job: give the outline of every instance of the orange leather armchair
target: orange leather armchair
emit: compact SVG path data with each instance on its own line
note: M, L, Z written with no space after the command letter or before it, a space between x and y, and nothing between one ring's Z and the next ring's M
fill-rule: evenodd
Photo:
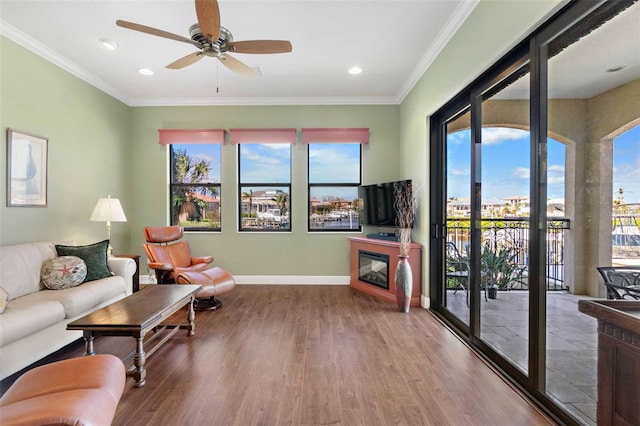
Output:
M213 256L192 256L190 250L188 242L184 240L179 241L183 235L183 228L179 226L159 227L150 226L144 229L145 238L147 242L143 245L149 261L148 266L155 271L158 284L167 284L171 283L184 284L199 284L203 287L196 295L195 310L215 310L221 306L221 302L215 296L232 290L235 286L235 279L230 273L218 267L210 268L209 264L213 261Z
M183 272L197 272L209 269L209 265L213 260L213 256L201 256L195 257L191 255L189 244L186 240L179 241L183 236L183 228L179 226L170 226L166 227L154 226L149 226L144 229L145 240L148 242L143 245L149 261L148 266L155 271L158 284L176 283L177 276Z

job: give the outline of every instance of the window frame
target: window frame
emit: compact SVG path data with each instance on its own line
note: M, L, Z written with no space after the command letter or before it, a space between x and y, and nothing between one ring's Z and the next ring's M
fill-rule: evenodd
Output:
M344 188L355 187L357 192L362 184L362 143L345 142L341 143L315 142L308 142L307 144L307 231L310 233L343 232L362 233L362 225L358 217L358 228L331 228L327 229L321 228L313 228L311 217L313 213L313 209L311 200L312 188L327 187ZM330 183L324 182L312 183L310 177L311 168L310 153L311 145L357 145L359 151L358 162L359 160L358 183Z
M178 143L174 144L168 144L169 150L169 186L168 190L169 200L169 221L170 225L174 225L183 226L184 231L191 232L222 232L222 206L221 177L218 182L204 183L180 183L174 182L174 175L175 159L174 150L183 149L185 145L190 146L205 145L201 143L193 144ZM174 202L174 191L179 188L208 188L215 199L217 193L218 205L218 227L212 227L188 226L180 225L180 220L174 221L174 217L178 214L175 210L176 206ZM211 143L206 145L217 145L220 151L219 156L219 163L220 171L222 168L222 145L218 143Z
M282 143L272 143L268 142L262 143L257 142L255 143L237 143L237 180L238 178L237 193L238 199L237 203L238 208L237 212L238 226L237 225L238 232L285 232L289 233L292 232L292 205L291 201L292 179L292 156L293 152L291 144L287 144L289 151L289 183L275 182L242 182L242 170L241 166L242 158L242 147L252 145L282 145ZM275 189L277 192L280 188L288 195L286 200L288 216L287 217L286 227L278 227L268 228L264 227L248 228L243 227L244 212L243 205L245 188Z

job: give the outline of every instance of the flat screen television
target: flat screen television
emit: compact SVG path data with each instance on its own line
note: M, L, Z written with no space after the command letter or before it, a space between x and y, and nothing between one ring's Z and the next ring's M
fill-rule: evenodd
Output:
M362 201L360 212L360 223L364 225L386 227L396 227L396 221L397 213L394 204L394 185L401 185L406 183L411 184L411 180L403 180L369 185L362 185L359 189L359 197Z

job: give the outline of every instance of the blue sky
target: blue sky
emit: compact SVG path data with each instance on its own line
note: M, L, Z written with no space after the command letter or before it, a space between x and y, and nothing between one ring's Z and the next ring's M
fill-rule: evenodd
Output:
M640 203L640 124L614 140L613 181L614 200L617 196L617 192L619 188L624 188L624 201L628 203Z
M221 182L221 172L220 168L221 164L221 145L217 144L186 144L182 145L173 145L174 150L186 150L186 155L195 160L205 160L209 162L210 170L208 183L217 183Z
M291 144L240 144L240 150L241 154L240 159L240 183L290 183L291 179Z
M483 198L503 198L513 196L529 196L529 131L508 128L483 128L482 166ZM616 193L619 187L624 189L624 198L626 202L640 202L640 126L637 126L614 140L614 154L613 189ZM470 158L469 148L470 140L470 130L464 130L449 135L448 154L448 180L447 197L469 198ZM549 138L548 149L548 198L564 198L564 145Z

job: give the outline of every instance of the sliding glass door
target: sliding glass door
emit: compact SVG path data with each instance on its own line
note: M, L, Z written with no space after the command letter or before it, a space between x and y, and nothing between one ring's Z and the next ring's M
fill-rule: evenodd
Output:
M640 67L629 65L640 50L640 27L629 24L640 19L640 2L579 1L570 4L430 117L431 200L430 283L432 310L533 399L544 405L559 422L570 424L595 424L596 396L597 329L594 320L578 311L577 302L582 298L604 297L604 286L599 282L596 267L611 262L613 139L640 123L640 113L632 95L640 83Z

